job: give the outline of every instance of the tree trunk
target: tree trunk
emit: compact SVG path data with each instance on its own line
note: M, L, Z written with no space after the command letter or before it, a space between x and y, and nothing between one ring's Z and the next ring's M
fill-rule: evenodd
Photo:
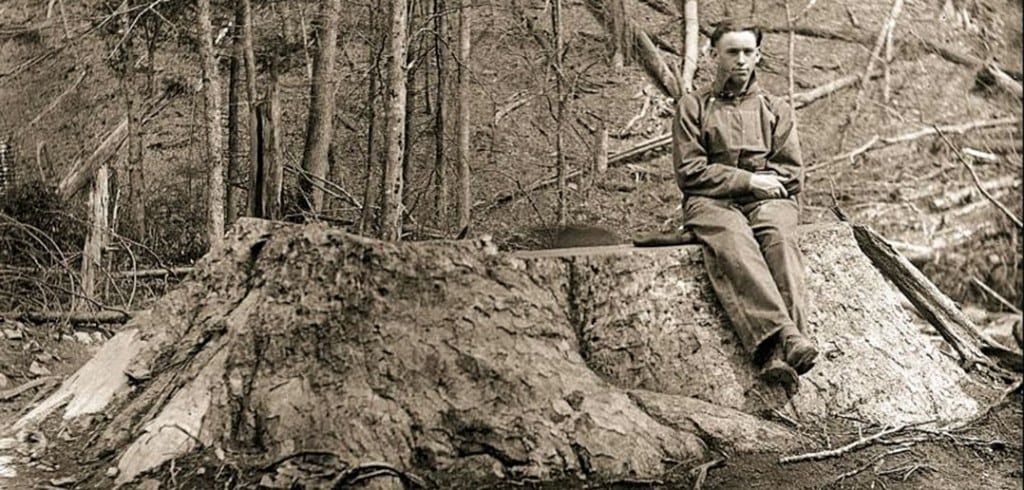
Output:
M552 0L551 7L551 18L554 41L553 45L554 51L551 55L551 65L555 75L557 104L556 115L555 145L557 182L557 220L559 225L565 225L567 221L567 182L566 177L567 169L563 146L564 115L566 102L562 61L563 57L563 42L561 26L561 0Z
M204 118L206 134L206 157L209 169L208 180L207 238L211 248L219 246L224 235L224 174L222 136L220 87L213 43L210 0L197 0L197 31L201 62L204 99Z
M470 21L468 9L469 0L459 0L458 13L459 28L458 37L457 94L457 164L458 194L457 225L459 230L466 230L470 224L472 200L470 181L470 142L469 93L468 86L469 80L467 67L470 61L471 48Z
M302 163L302 172L299 179L299 206L302 210L320 214L323 208L324 193L321 185L314 185L314 181L326 181L328 165L328 154L333 129L335 56L337 51L338 26L342 7L341 0L332 0L322 3L321 17L323 25L315 60L311 85L305 144Z
M434 168L436 197L435 208L439 227L444 233L448 233L449 197L447 170L445 163L445 118L446 112L445 99L446 77L445 59L446 21L446 5L444 0L434 0L435 32L435 55L437 75L437 86L435 120L435 164Z
M141 127L141 108L134 102L135 96L135 61L133 41L135 35L132 31L130 10L133 4L127 0L124 4L125 12L122 16L123 25L125 36L122 48L125 54L122 87L126 105L128 153L127 165L128 175L128 231L127 235L140 242L144 241L146 232L145 209L145 189L143 167L143 133Z
M392 17L390 26L391 40L390 44L388 117L386 135L386 146L387 152L382 193L382 208L381 237L386 240L396 241L401 239L402 192L403 184L401 177L403 151L406 135L404 131L405 127L406 99L406 70L405 65L407 45L407 24L408 6L406 0L391 0Z
M227 129L228 133L227 152L227 179L225 217L226 223L231 224L238 218L239 192L242 172L240 148L240 107L242 84L243 43L240 26L244 23L244 14L241 5L235 4L235 21L230 31L232 42L232 50L229 65L228 90L228 116Z
M196 272L147 311L138 313L88 363L10 428L12 432L31 429L63 407L63 418L103 413L72 440L58 438L54 423L39 428L62 452L106 455L112 463L89 466L77 475L80 486L110 486L107 468L117 466L116 485L164 464L151 478L163 478L169 470L192 474L194 462L229 452L235 465L256 470L241 486L254 486L259 479L310 488L317 477L274 463L297 458L302 449L314 448L341 460L327 466L329 478L366 461L380 461L413 482L427 477L439 487L480 487L516 481L526 475L541 481L562 477L598 482L659 478L681 461L701 461L717 451L801 450L811 443L800 431L757 416L787 404L810 427L844 416L871 426L965 419L978 414L981 404L964 391L969 377L922 336L901 306L898 295L858 249L850 229L842 224L804 229L800 242L805 256L811 297L810 336L824 352L794 397L761 382L714 298L698 246L635 249L627 246L500 254L486 239L435 243L384 243L318 225L290 225L243 218L226 244L198 263ZM979 397L999 391L974 383Z
M359 234L368 234L368 230L376 220L373 210L377 201L375 189L376 181L373 177L379 162L379 155L378 146L376 142L377 124L376 109L378 96L380 76L380 61L383 55L384 39L382 35L376 34L371 38L369 49L369 56L371 61L366 108L366 116L368 120L367 139L367 156L363 186L363 207L361 211L358 229ZM368 7L371 30L373 34L382 32L380 9L380 0L376 0Z
M684 18L683 40L684 44L684 53L683 66L680 81L680 88L684 93L688 93L694 90L694 78L696 71L698 61L699 49L699 31L698 0L677 0Z
M242 19L240 23L242 42L242 56L244 61L246 76L246 85L247 107L249 118L248 128L249 140L249 165L248 194L249 214L255 216L257 212L254 200L256 196L260 194L261 190L255 187L255 176L259 149L258 144L256 113L257 94L256 89L256 81L257 75L255 61L253 34L253 16L251 0L239 0L241 5Z

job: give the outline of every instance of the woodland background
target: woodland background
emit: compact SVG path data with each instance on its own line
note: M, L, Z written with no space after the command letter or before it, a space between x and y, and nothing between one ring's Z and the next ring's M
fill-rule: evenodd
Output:
M8 0L0 4L0 184L0 310L19 314L78 311L116 320L161 294L240 216L255 215L294 221L322 220L356 233L388 239L419 240L490 234L510 249L529 243L539 229L563 223L596 224L629 235L678 226L680 197L663 140L673 111L670 93L687 90L683 53L697 53L693 81L698 87L711 81L706 35L715 21L729 16L750 16L767 31L759 80L775 95L794 95L808 177L803 203L806 223L835 220L828 208L838 203L855 221L870 225L898 244L955 300L1009 312L1021 305L1021 1L1013 0L814 1L520 0L227 1L135 0ZM686 15L695 10L696 31L686 43ZM976 190L983 187L1002 209Z

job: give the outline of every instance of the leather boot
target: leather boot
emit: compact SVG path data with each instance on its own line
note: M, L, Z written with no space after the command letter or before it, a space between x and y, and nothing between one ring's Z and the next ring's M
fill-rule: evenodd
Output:
M785 361L800 375L804 374L813 368L818 352L810 340L794 327L784 327L779 333L780 340L784 355Z

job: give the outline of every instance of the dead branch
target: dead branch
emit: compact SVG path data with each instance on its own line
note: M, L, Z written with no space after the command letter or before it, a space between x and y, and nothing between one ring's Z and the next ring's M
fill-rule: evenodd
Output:
M132 278L139 279L159 277L178 276L183 276L191 273L196 269L193 267L170 267L168 268L159 268L112 272L110 275L111 278Z
M819 99L838 91L856 84L861 83L864 75L859 74L855 75L850 75L838 78L832 81L810 90L793 95L793 102L794 108L801 108L806 106ZM871 73L872 78L878 77L880 72Z
M664 15L673 16L673 17L677 15L672 9L669 4L661 0L640 0L640 2L654 10Z
M1019 228L1024 229L1024 222L990 194L982 185L979 177L971 164L963 155L957 147L953 145L941 130L935 125L935 130L940 137L955 153L960 161L969 172L975 185L981 193Z
M34 311L30 312L16 312L0 313L0 317L15 319L24 322L39 324L66 322L73 324L114 324L125 323L131 318L131 314L119 311L77 312L45 311Z
M865 464L859 467L839 475L832 481L832 485L837 484L848 478L852 477L879 463L886 457L909 451L911 447L905 446L885 452L879 454L872 458Z
M976 121L955 125L935 126L891 137L880 137L876 134L866 143L854 150L829 158L822 162L809 166L806 172L812 172L835 162L848 159L860 154L876 150L899 143L903 143L942 133L952 133L961 134L974 130L984 128L1020 124L1020 120L1014 117L1009 117L1000 119Z
M709 470L720 466L725 462L725 458L718 458L702 464L690 470L690 475L694 477L694 483L693 490L701 490L708 474Z
M978 73L978 80L981 81L994 83L996 86L1019 99L1024 98L1024 87L996 65L990 62L984 65Z
M46 376L25 383L17 387L3 391L0 391L0 402L4 402L12 400L24 393L35 388L46 385L56 380L56 376Z
M971 282L984 292L1006 307L1015 314L1019 315L1023 312L1012 303L976 277L972 277Z
M841 447L829 450L815 452L783 457L778 460L779 464L786 464L807 461L813 461L826 459L836 457L867 446L878 441L880 439L902 431L908 427L905 425L900 425L895 427L885 430L870 436L859 439Z

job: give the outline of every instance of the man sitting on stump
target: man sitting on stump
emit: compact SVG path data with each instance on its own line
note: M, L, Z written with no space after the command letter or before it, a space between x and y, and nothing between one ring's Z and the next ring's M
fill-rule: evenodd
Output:
M754 69L761 57L762 31L757 27L729 20L718 25L711 35L712 56L717 66L716 80L711 87L681 97L673 122L673 157L676 180L684 196L684 225L704 244L705 261L714 291L742 342L762 369L762 377L795 386L797 377L811 369L818 352L805 335L805 287L802 255L797 244L798 205L795 197L800 191L805 176L791 105L759 89Z

